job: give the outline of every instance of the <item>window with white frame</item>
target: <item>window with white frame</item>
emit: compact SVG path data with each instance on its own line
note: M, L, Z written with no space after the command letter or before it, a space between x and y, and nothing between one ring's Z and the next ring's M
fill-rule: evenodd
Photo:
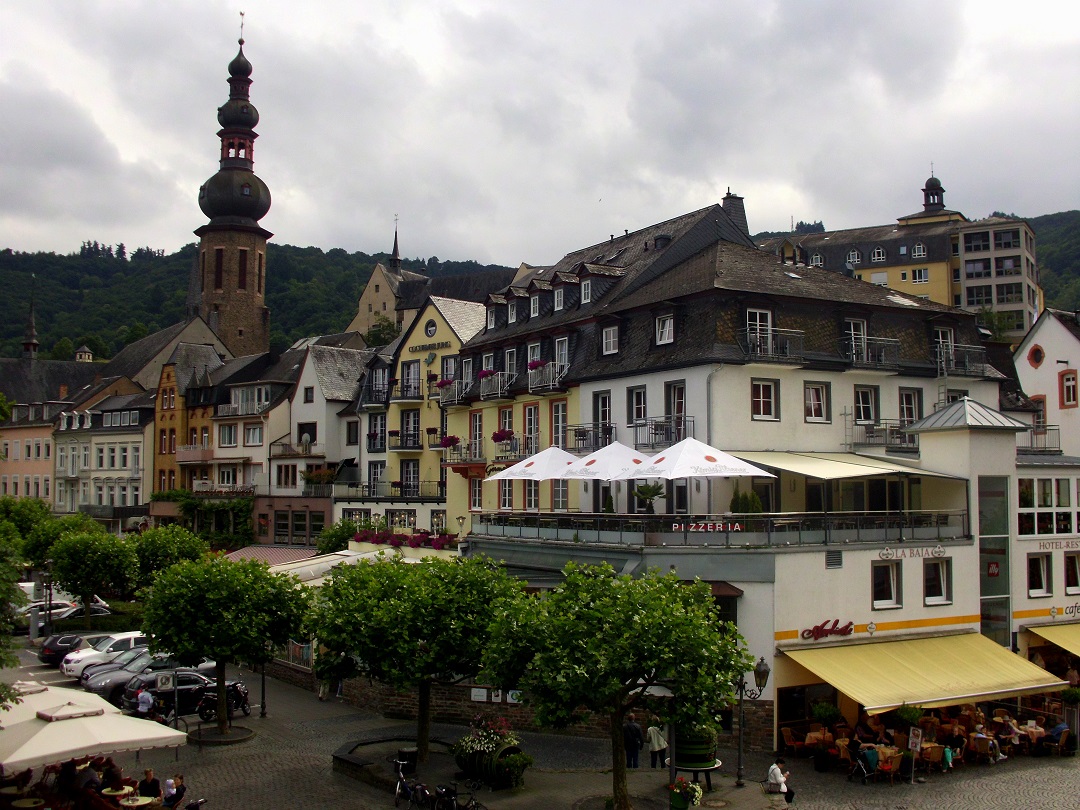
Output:
M237 447L237 426L234 424L225 424L219 426L219 447Z
M539 482L534 480L524 480L524 500L525 510L534 512L539 511Z
M915 244L912 250L911 254L912 258L926 258L926 248L924 244L920 242Z
M218 480L220 485L227 486L235 485L236 481L235 471L235 467L231 466L224 466L219 469L219 476Z
M500 480L499 483L500 510L513 510L513 481L509 480Z
M912 283L928 283L929 279L929 269L924 267L925 268L914 268L912 271Z
M944 605L952 603L952 572L951 559L947 558L924 559L924 604L929 605Z
M829 395L830 387L828 383L822 382L805 382L804 387L804 413L805 421L822 423L829 422L831 418Z
M1080 594L1080 554L1074 553L1066 553L1064 556L1065 578L1065 592L1069 595L1073 595Z
M569 507L569 482L566 480L553 480L551 483L552 499L552 509L555 511L566 511Z
M591 303L591 279L582 279L580 286L581 303Z
M507 306L507 317L508 323L516 323L516 301L510 301Z
M901 566L900 561L873 561L872 566L872 609L892 609L902 607L902 597Z
M535 294L530 297L530 317L537 317L540 313L540 296Z
M563 287L554 288L553 295L553 309L556 311L561 311L564 307L564 297L565 291Z
M1049 553L1028 554L1027 561L1027 578L1028 596L1034 598L1048 597L1052 596L1051 557Z
M564 372L568 367L568 353L569 339L566 337L559 337L554 340L554 359L556 366L560 373Z
M507 349L504 353L504 370L511 374L515 374L517 369L516 349Z
M541 359L541 345L538 341L537 343L531 343L527 345L527 363L532 363Z
M1074 479L1070 478L1019 478L1017 490L1018 494L1018 534L1025 535L1072 534L1074 525L1071 500ZM1075 483L1080 496L1080 479Z
M483 478L469 478L470 488L470 510L475 511L479 511L483 509L483 488L482 490Z
M485 370L494 370L494 353L485 353L481 359L481 368Z
M856 265L861 263L861 252L857 249L851 249L847 255L847 262Z
M672 314L658 316L655 321L655 341L657 345L673 343L674 334L674 318Z
M259 424L244 424L244 446L261 446L263 442L263 426L260 422Z
M1060 374L1060 407L1065 408L1072 408L1077 406L1077 372L1073 370L1068 370Z
M886 258L886 253L883 247L877 245L873 250L871 254L871 262L884 262Z
M823 267L823 256L819 253L814 253L811 257L810 262L810 266L817 267Z
M551 445L561 448L565 448L567 439L568 415L566 400L564 400L551 403L551 416L552 436Z
M496 325L496 314L494 308L489 308L487 314L487 329L494 329Z
M755 379L751 381L752 415L753 420L779 420L779 381Z
M877 388L869 386L855 386L854 391L854 401L855 419L857 423L866 424L875 423L877 419Z
M617 325L603 327L602 335L602 352L606 355L617 353L619 348L619 331Z
M627 389L627 421L628 425L632 425L644 422L647 418L647 391L645 386L638 386Z

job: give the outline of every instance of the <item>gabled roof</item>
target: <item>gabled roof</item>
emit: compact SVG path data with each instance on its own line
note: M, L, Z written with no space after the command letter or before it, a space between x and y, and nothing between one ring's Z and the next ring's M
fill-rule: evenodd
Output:
M1057 309L1046 308L1046 311L1061 324L1080 342L1080 321L1078 321L1076 313Z
M358 380L372 354L369 350L346 349L315 345L308 348L308 362L312 364L323 396L330 401L349 401L355 396Z
M479 303L432 296L430 300L462 343L466 342L484 328L486 307Z
M107 363L103 372L106 376L125 376L134 378L189 325L190 321L181 321L147 336L126 346Z
M174 349L167 363L175 366L174 372L178 393L182 396L193 381L197 386L200 381L206 379L207 373L223 365L222 361L215 347L207 344L193 344L181 342Z
M104 364L83 362L19 358L0 358L0 392L12 403L31 403L72 398L78 390L91 383L105 368ZM66 386L67 394L61 397L61 389Z
M432 277L408 274L416 278L402 281L396 291L398 301L396 309L420 309L429 295L465 301L483 302L489 292L507 287L513 281L517 271L511 268L501 268L482 270L465 274Z
M210 385L230 384L228 383L251 381L258 379L260 374L270 363L270 353L260 353L231 359L209 373L209 381Z
M913 433L962 429L981 430L993 430L1017 432L1026 431L1029 426L998 411L988 407L968 397L964 397L908 426L906 430Z

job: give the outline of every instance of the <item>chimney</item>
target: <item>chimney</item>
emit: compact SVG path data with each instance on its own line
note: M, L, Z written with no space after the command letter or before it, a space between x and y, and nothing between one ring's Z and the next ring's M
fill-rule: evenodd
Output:
M727 193L722 200L722 207L725 212L732 221L740 230L743 234L749 237L749 231L744 204L744 198L732 193L729 188Z
M60 384L58 392L60 400L66 399L69 389L67 384Z

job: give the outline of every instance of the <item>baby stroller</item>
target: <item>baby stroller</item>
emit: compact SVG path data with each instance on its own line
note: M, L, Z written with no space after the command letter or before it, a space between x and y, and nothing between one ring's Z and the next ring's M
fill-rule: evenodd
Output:
M848 744L848 749L851 755L852 767L848 775L848 781L852 781L856 777L860 778L864 786L868 777L872 775L873 769L868 760L865 752L861 750L862 746L861 742L856 738L852 738Z

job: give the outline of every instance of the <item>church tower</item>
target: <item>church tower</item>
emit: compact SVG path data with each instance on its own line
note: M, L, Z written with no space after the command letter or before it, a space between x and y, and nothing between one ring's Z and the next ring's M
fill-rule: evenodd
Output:
M266 243L272 235L257 223L269 211L271 200L268 187L253 171L253 147L259 115L249 98L252 67L243 52L244 39L240 38L240 51L229 64L229 99L218 111L220 150L219 170L200 187L199 206L210 221L193 232L200 237L198 261L200 296L200 313L235 357L269 351L269 309L265 306L266 266Z

